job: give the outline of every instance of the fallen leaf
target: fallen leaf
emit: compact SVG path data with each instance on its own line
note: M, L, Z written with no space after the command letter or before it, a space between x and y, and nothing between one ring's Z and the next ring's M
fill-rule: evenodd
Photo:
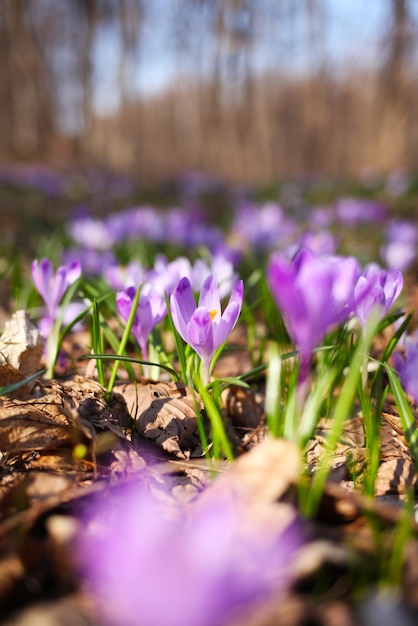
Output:
M302 458L298 447L293 443L284 439L274 439L268 436L264 441L236 459L228 472L218 477L203 495L203 499L213 490L229 491L247 503L249 511L254 511L263 506L268 506L277 501L293 486L299 481L302 464Z
M197 431L196 409L200 410L202 406L201 399L182 383L166 382L153 382L147 381L143 383L132 383L115 386L114 399L121 395L125 401L129 413L135 424L135 429L138 434L153 441L165 451L179 458L189 458L191 445L190 439Z
M0 387L3 388L13 384L18 383L24 380L25 378L23 374L13 366L9 363L0 363ZM23 398L27 396L28 392L28 385L23 384L12 392L8 393L8 397L13 398Z
M228 415L231 419L234 425L243 428L257 428L262 420L264 413L264 408L262 404L258 402L254 393L251 389L247 389L236 385L230 385L222 394L222 400Z
M18 310L13 314L12 318L5 323L5 328L0 340L0 359L12 366L22 374L24 378L29 376L35 373L39 370L45 343L40 332L29 320L26 311L22 310Z

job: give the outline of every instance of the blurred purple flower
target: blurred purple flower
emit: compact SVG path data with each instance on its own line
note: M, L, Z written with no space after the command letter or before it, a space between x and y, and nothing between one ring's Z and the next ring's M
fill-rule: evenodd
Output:
M386 241L381 248L381 255L387 267L391 269L397 269L403 271L407 270L416 258L418 241L418 227L414 222L406 220L393 220L388 225L386 231Z
M186 277L182 278L170 300L173 322L182 339L192 347L201 358L203 367L203 383L208 384L211 363L216 350L223 344L237 323L241 311L243 300L244 288L242 279L236 282L231 294L228 304L222 314L218 286L214 277L210 275L204 280L197 308L190 280Z
M158 291L163 294L166 293L169 297L173 293L178 283L183 276L191 277L192 273L192 266L190 261L187 257L181 256L170 262L167 259L164 255L160 254L155 259L153 268L147 272L147 281Z
M381 318L383 317L401 293L403 286L403 278L401 272L397 270L385 270L380 268L375 264L371 264L365 270L358 280L354 292L356 304L355 307L355 312L362 326L365 327L370 317L372 311L377 311Z
M273 203L267 203L261 206L254 204L244 204L237 209L233 224L232 223L233 238L240 242L246 247L252 247L268 249L276 248L279 244L284 245L291 241L296 230L296 224L286 217L280 205Z
M141 289L138 305L132 328L132 332L139 345L144 360L148 360L148 342L152 329L166 316L167 310L164 295L149 287L144 289L144 285ZM136 287L130 287L127 289L117 293L116 300L119 313L124 321L128 321L136 293Z
M401 196L407 192L411 184L411 178L407 171L402 169L398 169L391 173L388 177L386 183L386 191L393 197L397 197Z
M87 215L83 215L73 219L69 227L69 233L73 240L79 245L85 248L101 251L109 250L114 245L115 241L114 232L109 228L104 220L97 218L92 218Z
M394 363L402 385L406 392L411 395L415 402L418 403L418 336L416 332L414 334L405 338L405 354L404 358L399 352L394 352Z
M71 248L64 251L62 256L64 263L68 264L78 260L81 264L83 275L90 276L100 276L106 268L116 264L115 255L110 251L101 251L85 248L81 248L75 249Z
M57 197L64 194L65 190L65 180L62 174L55 171L46 165L41 163L34 163L30 165L25 165L14 163L2 167L0 176L3 183L10 184L20 187L26 187L36 189L41 192L52 197Z
M116 503L106 499L98 504L87 523L87 531L80 541L80 551L83 556L83 572L99 602L100 610L109 626L222 626L234 618L242 617L251 606L267 598L280 597L290 583L288 572L296 551L302 542L299 524L294 517L285 521L277 515L257 519L239 497L232 498L218 493L191 505L186 509L167 512L167 500L158 500L138 484L121 490L119 486Z
M374 201L361 198L355 198L348 197L344 198L340 198L336 204L336 215L341 224L349 226L355 226L360 223L367 222L379 222L386 217L386 209L380 204Z
M145 239L156 242L163 241L165 234L165 229L161 212L154 207L145 205L141 205L126 210L117 215L122 222L120 227L121 233L125 231L125 237L127 240L134 241L138 239ZM117 241L123 241L122 234Z
M230 293L237 279L232 261L223 253L212 255L209 261L201 259L197 259L193 265L187 257L180 256L170 262L162 255L157 256L153 267L147 274L146 280L156 289L162 293L166 293L170 296L174 291L182 277L188 277L194 292L200 292L204 281L209 275L213 275L218 284L220 297L221 299L225 297Z
M81 275L81 266L79 261L74 261L68 264L58 267L55 273L52 264L49 259L44 258L40 261L34 260L32 264L32 276L35 287L44 300L46 306L47 312L40 322L44 336L47 336L50 329L60 314L60 303L69 286L75 282Z
M223 241L223 233L218 227L208 224L201 212L197 210L187 211L183 209L174 207L170 209L165 215L164 228L164 237L166 241L185 246L187 248L195 248L199 246L205 246L207 249L212 250Z
M316 254L325 255L330 255L335 254L339 244L338 239L327 230L321 230L315 232L309 231L304 233L300 238L301 247L307 248Z
M334 326L345 321L353 308L353 295L355 282L360 274L360 267L355 257L319 256L306 249L301 249L291 261L278 253L273 255L268 266L267 277L271 291L283 316L287 329L301 355L300 378L301 385L307 378L312 350L319 345L328 331Z
M330 226L335 220L335 212L333 207L318 207L314 209L310 212L309 219L310 224L314 228L326 228Z
M122 266L116 263L104 268L103 272L103 276L111 288L116 291L121 291L130 287L132 287L144 282L146 278L146 272L139 262L135 261L132 261L125 266Z

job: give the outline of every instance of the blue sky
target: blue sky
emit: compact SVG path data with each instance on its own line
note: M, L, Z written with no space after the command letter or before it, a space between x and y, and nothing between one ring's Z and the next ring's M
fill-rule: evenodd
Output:
M377 54L380 43L389 29L390 23L389 16L390 0L321 0L320 4L323 8L324 39L319 38L322 56L328 70L338 73L347 71L354 65L365 67L374 67L380 62ZM170 42L167 31L168 16L167 9L170 5L170 0L153 0L150 18L143 33L143 44L140 62L137 71L134 66L131 72L132 76L131 87L146 96L162 90L175 79L178 68L178 59ZM98 38L95 53L95 60L97 69L94 102L94 106L99 115L113 112L119 103L119 95L116 85L120 45L114 29L109 28ZM272 53L270 42L264 34L263 28L270 26L266 24L260 24L254 47L253 67L260 68L268 66L273 67L274 54L288 55L287 63L290 71L294 73L305 72L312 62L312 55L307 54L307 48L305 44L298 49L286 50L286 32L276 40L277 49ZM299 41L304 41L308 33L308 22L301 12L292 23L293 33ZM195 46L195 54L190 54L190 64L196 61L196 55L201 55L204 64L205 52L199 49L198 34L189 33L191 49ZM189 64L186 53L182 58L183 68Z

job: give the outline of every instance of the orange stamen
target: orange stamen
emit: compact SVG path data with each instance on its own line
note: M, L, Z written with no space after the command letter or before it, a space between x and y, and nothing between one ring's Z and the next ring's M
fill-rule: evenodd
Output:
M212 322L215 317L217 313L217 311L218 310L214 309L210 311L209 310L209 314L210 316Z

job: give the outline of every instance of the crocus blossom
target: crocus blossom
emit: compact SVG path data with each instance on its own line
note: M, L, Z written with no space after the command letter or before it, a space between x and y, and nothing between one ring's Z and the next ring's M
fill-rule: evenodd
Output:
M165 316L167 312L164 296L162 294L148 286L144 286L141 290L137 309L132 328L132 333L136 339L141 349L142 356L146 361L148 358L148 341L150 334L153 329ZM119 313L124 320L128 322L136 292L136 287L131 287L117 293L116 300Z
M363 328L369 319L372 312L378 313L380 317L383 317L401 293L403 286L403 280L402 273L398 270L385 270L374 264L370 264L359 278L355 287L355 295L356 303L355 312Z
M34 260L32 264L32 275L35 287L42 297L45 303L47 309L47 313L41 321L42 330L44 335L48 334L57 318L60 312L60 303L69 286L75 282L81 275L81 265L79 261L75 260L65 265L58 267L55 273L51 262L48 258L44 258L40 261Z
M267 276L271 291L283 316L286 327L301 355L300 381L306 380L312 350L319 345L328 331L334 326L346 320L353 306L353 292L355 283L360 273L360 266L354 257L325 256L315 255L312 251L302 248L291 261L279 253L274 254L269 263Z
M226 626L233 617L242 617L255 603L267 598L279 598L290 582L288 573L296 551L302 543L300 529L297 519L283 521L273 509L268 517L252 521L252 512L236 493L234 498L217 494L191 505L188 509L167 512L166 499L160 501L140 485L118 487L117 492L99 501L86 525L91 531L80 537L80 549L85 565L83 574L96 598L105 623L111 626L215 626Z
M231 294L228 304L222 314L218 286L214 277L210 275L204 280L197 307L191 284L187 277L183 277L178 284L176 289L170 300L172 318L176 329L184 341L190 345L201 358L203 366L203 380L206 385L208 381L211 363L216 350L223 344L237 323L242 308L244 288L242 279L236 282Z

